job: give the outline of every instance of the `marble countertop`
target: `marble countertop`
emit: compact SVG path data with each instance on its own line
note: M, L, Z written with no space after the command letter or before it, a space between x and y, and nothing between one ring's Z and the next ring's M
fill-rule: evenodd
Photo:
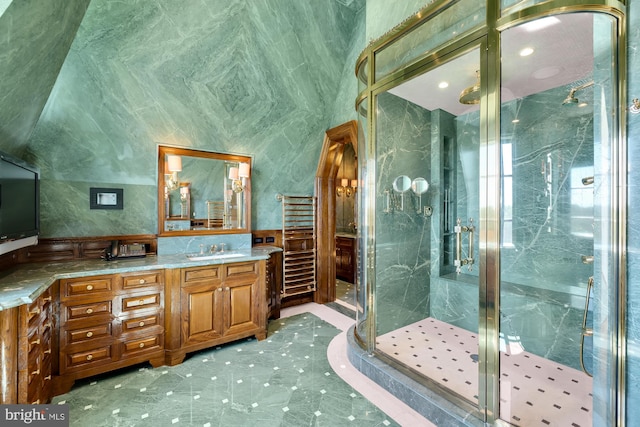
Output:
M267 259L271 253L283 249L273 246L260 246L249 249L231 251L227 253L234 253L239 257L202 260L191 260L184 254L162 255L152 255L140 258L119 259L110 261L100 260L82 260L65 262L45 263L34 263L22 264L0 273L0 311L30 303L39 296L50 286L59 279L160 269L171 269L206 265L225 264L263 259Z

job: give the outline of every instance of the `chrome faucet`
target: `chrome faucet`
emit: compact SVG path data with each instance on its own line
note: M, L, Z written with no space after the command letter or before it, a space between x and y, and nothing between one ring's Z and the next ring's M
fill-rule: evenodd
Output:
M221 243L219 244L220 246L220 251L221 253L224 252L225 243Z

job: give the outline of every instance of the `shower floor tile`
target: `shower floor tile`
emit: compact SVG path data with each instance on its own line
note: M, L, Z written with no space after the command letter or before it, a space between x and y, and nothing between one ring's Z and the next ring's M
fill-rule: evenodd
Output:
M500 386L500 404L501 418L515 425L530 426L569 425L576 427L591 425L592 379L584 373L527 352L517 342L503 343L500 354L501 371ZM406 366L457 393L472 402L478 402L478 338L476 334L432 318L428 318L377 337L377 349L399 361Z

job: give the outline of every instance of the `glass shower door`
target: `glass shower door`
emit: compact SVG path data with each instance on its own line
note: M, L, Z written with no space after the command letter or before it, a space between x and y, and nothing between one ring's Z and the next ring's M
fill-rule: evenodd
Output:
M612 79L614 20L611 16L588 13L576 13L547 17L506 30L502 35L501 174L500 309L499 355L500 367L500 418L516 425L592 425L593 406L592 356L594 352L594 316L599 312L593 290L597 288L601 295L610 294L596 273L598 260L606 264L606 250L598 255L596 248L607 242L606 233L608 218L599 212L608 212L608 159L615 127L610 121L614 95ZM522 67L530 67L531 73L525 78L519 77ZM545 40L563 40L560 44L545 44ZM598 210L598 197L606 202Z
M443 59L437 67L376 95L376 152L375 295L376 352L424 381L443 389L476 408L479 399L478 336L479 264L478 260L480 125L479 48L474 48L447 61Z

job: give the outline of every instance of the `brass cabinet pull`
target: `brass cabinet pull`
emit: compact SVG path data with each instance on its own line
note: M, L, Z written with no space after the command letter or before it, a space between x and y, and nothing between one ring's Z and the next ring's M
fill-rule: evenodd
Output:
M93 309L89 308L86 310L87 315L88 314L92 314L93 313Z
M43 353L46 354L51 354L52 350L51 349L47 349L46 351L45 349Z
M52 301L52 297L50 296L46 297L45 298L44 296L43 301L49 302Z
M44 377L44 380L51 380L52 376L51 375L47 375L49 376Z
M139 282L139 284L145 284L145 279L140 279Z
M221 288L218 288L217 291L220 292L224 289Z
M230 287L225 287L225 290L228 291L230 290Z
M35 315L40 314L41 311L40 308L38 308L34 309L35 310L29 312L30 315Z
M31 375L38 375L40 372L39 368L38 370L36 370L32 372L31 371Z
M146 303L144 299L140 299L138 302L138 305L144 305Z
M145 344L141 342L140 344L139 342L139 347L142 348L146 345Z
M39 345L40 343L40 338L39 338L35 340L30 343L32 345Z
M87 355L86 360L90 361L91 360L93 359L93 355L92 354L88 354L90 355Z
M141 327L145 326L145 322L144 321L140 321L139 324L140 328Z
M93 336L93 332L89 331L90 332L87 332L86 336L89 338Z
M89 291L93 290L93 285L87 285L86 288L87 291Z

